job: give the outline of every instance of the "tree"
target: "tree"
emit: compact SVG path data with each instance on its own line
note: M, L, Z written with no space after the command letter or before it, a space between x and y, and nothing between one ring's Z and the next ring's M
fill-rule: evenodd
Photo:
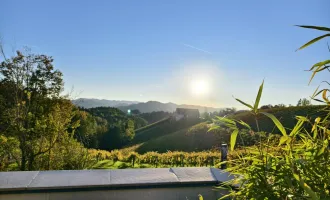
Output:
M80 125L76 130L74 135L77 140L82 143L85 147L92 148L97 148L98 146L97 133L97 122L94 116L85 111L78 111L77 116L76 116L80 122Z
M95 108L85 109L84 111L88 112L91 115L96 119L97 127L97 141L98 143L97 148L106 150L110 150L120 148L130 142L134 138L135 134L134 130L135 126L135 122L142 123L146 121L142 121L136 116L128 116L123 112L117 108L105 107L97 107Z
M131 114L136 115L138 115L142 113L137 109L133 109L135 110L131 110Z
M228 115L233 114L238 111L235 109L237 108L226 108L224 109L219 111L219 116L224 116Z
M270 104L266 105L264 105L259 108L263 110L264 109L270 109L274 107Z
M17 50L17 55L0 63L0 90L2 98L7 102L11 102L1 113L1 123L0 127L6 127L3 134L16 138L19 142L19 148L21 152L20 170L33 170L34 162L37 157L47 153L50 155L52 149L57 143L70 135L69 129L73 133L75 128L79 125L78 121L72 121L74 105L69 101L60 96L63 86L62 73L53 67L53 60L50 56L29 54L26 56ZM3 91L11 92L6 94Z
M311 105L311 101L305 98L301 99L300 98L297 104L297 106L307 106Z
M129 118L132 119L134 122L134 128L136 129L146 126L148 123L146 120L138 116L133 116Z

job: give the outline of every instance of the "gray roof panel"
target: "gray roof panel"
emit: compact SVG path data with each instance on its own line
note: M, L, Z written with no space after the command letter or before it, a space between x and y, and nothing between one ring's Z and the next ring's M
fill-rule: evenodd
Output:
M36 171L26 171L22 172L0 172L0 191L3 189L25 189L37 175L40 172Z
M74 187L89 186L89 187L106 185L110 184L110 170L61 170L63 171L57 170L59 171L41 171L31 183L28 187L30 189L39 188L37 189L46 188L55 188Z
M179 182L178 178L171 172L169 168L150 168L146 169L127 169L115 170L111 170L111 174L110 178L112 186L113 185L124 185L149 184L153 184L172 183Z
M180 182L215 182L217 181L215 177L213 175L209 167L181 167L179 168L171 168L171 170L178 178Z
M70 170L48 171L2 172L0 172L0 191L23 190L35 190L54 189L77 188L104 187L145 186L161 185L182 184L180 183L189 184L213 183L220 182L225 182L231 180L233 176L219 169L204 167L183 167L179 168L157 168L135 169L102 170Z

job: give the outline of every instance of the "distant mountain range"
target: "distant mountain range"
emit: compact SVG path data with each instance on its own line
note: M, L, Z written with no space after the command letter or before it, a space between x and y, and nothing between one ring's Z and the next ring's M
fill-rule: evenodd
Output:
M208 112L212 112L221 110L221 108L217 108L209 107L194 105L188 105L184 104L180 105L172 103L163 103L156 101L141 102L135 101L123 101L119 100L119 101L115 100L95 99L82 98L71 101L75 104L75 105L86 108L99 107L103 106L108 107L115 107L125 112L130 109L131 110L138 109L140 112L145 113L156 111L173 112L178 108L185 108L198 109L201 113L206 111Z
M72 101L75 105L86 108L101 107L112 107L127 106L133 104L140 103L137 101L115 100L97 99L89 98L80 98Z

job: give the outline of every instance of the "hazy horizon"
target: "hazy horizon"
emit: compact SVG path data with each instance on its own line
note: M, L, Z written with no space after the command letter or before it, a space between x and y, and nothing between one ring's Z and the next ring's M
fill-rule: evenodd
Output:
M254 101L259 85L265 80L264 91L260 104L296 104L300 98L308 98L327 74L318 74L309 87L308 83L311 73L304 71L328 55L326 40L322 41L303 51L294 52L298 47L321 34L317 31L299 28L292 25L308 25L329 26L329 14L327 9L330 5L330 1L324 0L311 1L303 0L267 2L259 0L249 1L206 1L192 2L187 0L159 2L151 1L106 1L90 2L58 0L46 3L40 0L24 1L13 1L5 0L2 4L3 10L0 14L0 33L7 55L12 55L12 49L20 49L24 46L30 47L34 53L43 53L53 56L56 68L63 72L65 83L65 93L69 93L73 86L76 98L89 98L146 102L150 100L162 102L172 102L178 104L199 105L218 108L229 107L243 108L232 96L250 103Z

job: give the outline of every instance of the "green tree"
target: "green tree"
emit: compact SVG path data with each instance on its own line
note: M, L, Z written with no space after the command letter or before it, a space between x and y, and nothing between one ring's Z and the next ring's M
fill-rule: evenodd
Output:
M301 99L300 98L297 104L297 106L307 106L311 105L311 101L305 98Z
M97 128L98 125L96 120L94 116L85 111L79 111L75 117L77 117L80 122L80 125L76 130L74 135L77 140L82 143L85 147L92 148L98 148Z
M53 60L50 56L29 54L26 56L17 50L17 55L0 63L0 82L1 88L6 88L1 90L1 96L7 102L11 102L1 113L1 123L0 127L6 127L3 132L7 136L15 137L19 142L19 148L21 152L20 170L33 170L35 159L39 156L47 153L50 154L52 149L59 140L70 134L68 130L72 131L80 124L77 122L72 122L72 112L74 107L71 102L61 97L60 94L63 88L62 73L53 67ZM2 92L7 90L11 96Z
M138 115L142 113L137 109L133 109L135 110L131 110L131 114L136 115Z

